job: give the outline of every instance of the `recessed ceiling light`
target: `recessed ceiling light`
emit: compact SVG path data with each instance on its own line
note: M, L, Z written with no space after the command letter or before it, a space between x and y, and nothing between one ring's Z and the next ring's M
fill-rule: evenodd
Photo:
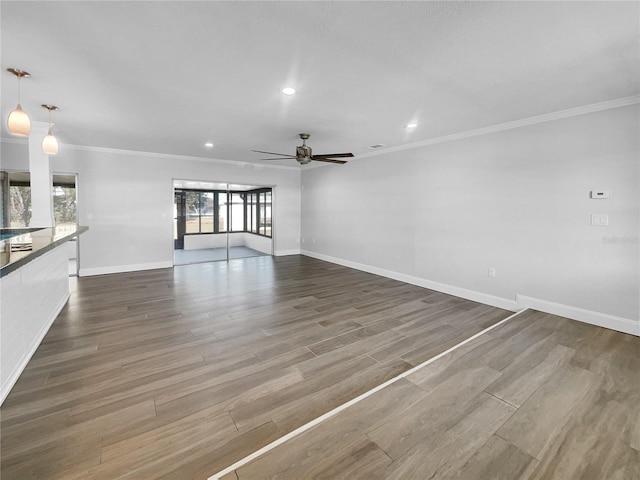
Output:
M290 87L284 87L281 91L283 94L288 95L293 95L297 92L296 91L294 88Z
M406 128L412 129L410 128L415 128L419 125L416 123L410 123L406 125Z
M214 144L210 142L208 142L204 144L205 147L210 149L214 147Z

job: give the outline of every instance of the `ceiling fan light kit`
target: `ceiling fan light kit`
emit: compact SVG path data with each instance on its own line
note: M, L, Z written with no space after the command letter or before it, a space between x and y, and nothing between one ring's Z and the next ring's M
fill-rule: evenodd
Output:
M294 159L300 164L304 165L308 164L312 161L317 161L329 163L344 164L348 162L344 160L337 160L337 158L347 158L355 156L351 153L341 153L331 154L313 155L311 147L306 145L306 140L310 137L310 133L300 133L299 136L303 141L302 145L296 147L296 155L292 155L270 152L253 150L253 152L279 156L279 158L273 158L261 159L267 161L273 160Z

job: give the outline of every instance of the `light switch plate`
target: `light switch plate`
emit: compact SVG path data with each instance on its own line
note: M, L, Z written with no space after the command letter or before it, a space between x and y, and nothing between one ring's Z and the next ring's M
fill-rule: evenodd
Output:
M610 195L610 192L605 190L592 190L590 195L592 199L608 199Z

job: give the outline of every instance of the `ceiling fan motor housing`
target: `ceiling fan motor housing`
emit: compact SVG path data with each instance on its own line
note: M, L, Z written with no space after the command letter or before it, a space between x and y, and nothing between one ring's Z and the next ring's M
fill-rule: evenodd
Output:
M312 155L312 148L305 145L296 147L296 154L298 163L302 164L306 164L310 163Z

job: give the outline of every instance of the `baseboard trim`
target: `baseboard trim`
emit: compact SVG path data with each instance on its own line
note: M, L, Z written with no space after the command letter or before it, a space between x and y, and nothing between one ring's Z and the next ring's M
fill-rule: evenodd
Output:
M640 336L640 322L599 312L588 310L522 295L516 295L517 303L521 308L529 308L547 313L564 317L602 327L637 336Z
M0 404L1 406L9 394L22 373L37 350L52 325L70 298L70 294L68 291L53 311L52 314L36 337L30 348L30 352L24 356L20 364L18 365L7 379L0 392Z
M301 254L301 252L298 248L297 250L281 250L275 251L275 256L284 256L297 255Z
M140 264L133 264L113 266L89 268L80 268L79 272L79 276L82 277L100 275L118 273L122 273L146 270L169 268L173 267L173 261L163 261L161 262L155 262Z
M371 266L305 250L301 250L301 254L311 257L374 274L433 290L480 303L515 312L521 309L516 302L508 299L433 281L393 271Z
M429 280L359 263L306 250L302 250L300 254L321 260L374 274L422 287L474 301L484 304L516 312L528 308L560 316L633 335L640 336L640 321L636 321L603 313L597 312L517 294L515 301Z

